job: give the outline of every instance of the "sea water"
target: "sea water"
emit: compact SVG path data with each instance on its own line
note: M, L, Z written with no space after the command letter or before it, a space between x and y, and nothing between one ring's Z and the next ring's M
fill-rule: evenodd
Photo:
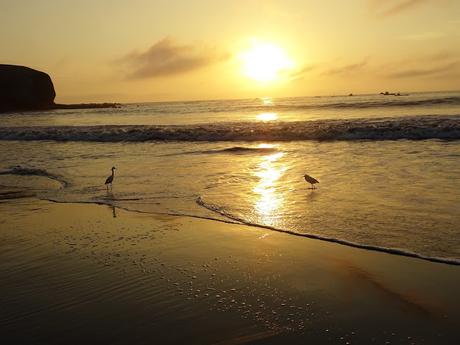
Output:
M18 191L32 193L40 198L60 202L101 203L140 212L167 213L249 224L294 235L314 237L362 247L456 263L460 261L460 92L420 93L402 96L373 95L231 100L129 104L116 109L86 109L2 114L0 118L0 192L11 197ZM108 190L104 184L112 166L116 167L113 187ZM302 178L307 173L320 181L315 190Z

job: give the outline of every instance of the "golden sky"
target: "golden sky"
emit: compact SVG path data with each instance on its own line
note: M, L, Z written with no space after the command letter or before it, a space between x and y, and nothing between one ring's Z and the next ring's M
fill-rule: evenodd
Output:
M0 63L24 65L50 73L57 91L57 102L89 102L116 101L123 102L296 96L403 91L460 90L460 0L331 0L327 1L299 0L267 1L257 0L52 0L0 0Z

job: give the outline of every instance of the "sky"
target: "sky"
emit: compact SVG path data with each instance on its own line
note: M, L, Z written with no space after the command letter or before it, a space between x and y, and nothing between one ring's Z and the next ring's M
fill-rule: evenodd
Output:
M7 0L0 0L0 63L23 65L46 72L51 76L57 93L56 102L66 103L91 102L129 102L303 96L361 93L378 93L382 91L406 92L460 89L460 1L454 0L315 0L227 0Z

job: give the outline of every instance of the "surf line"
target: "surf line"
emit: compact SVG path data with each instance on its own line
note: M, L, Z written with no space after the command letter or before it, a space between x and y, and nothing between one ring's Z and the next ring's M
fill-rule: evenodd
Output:
M0 175L5 175L28 176L38 176L47 178L56 181L61 184L61 188L66 188L70 186L70 182L66 181L61 175L51 173L44 169L36 168L31 168L19 166L14 166L7 170L0 171Z
M165 212L159 212L145 211L133 209L123 206L115 205L109 202L101 201L66 201L58 200L50 198L37 198L40 200L46 201L59 204L90 204L104 206L114 207L114 208L133 213L145 214L158 215L164 215L176 217L183 217L199 219L219 222L227 224L242 225L247 225L236 220L228 219L228 220L196 215L183 213Z
M219 214L241 224L252 227L262 228L274 231L291 235L334 243L351 247L372 251L380 252L423 260L438 263L453 265L460 265L460 260L427 256L413 252L407 251L402 249L374 246L376 245L362 244L337 238L329 237L308 233L300 233L290 230L277 228L267 225L251 223L242 218L232 215L225 211L219 211L219 207L211 204L206 204L200 196L196 200L197 204L211 211Z
M291 230L281 229L265 225L251 223L243 219L229 215L228 213L223 214L216 210L213 210L205 206L203 201L200 201L204 204L198 203L198 200L202 200L200 196L195 200L199 205L224 217L228 218L228 220L219 219L215 218L202 216L179 213L167 212L153 212L129 209L129 208L121 206L117 206L107 202L97 201L63 201L47 198L39 198L39 200L50 201L48 202L67 204L91 204L109 206L129 212L144 214L161 215L166 215L176 217L184 217L219 222L227 224L240 225L262 229L266 229L281 233L287 234L295 236L334 243L360 249L407 257L438 263L450 265L460 266L460 260L446 258L442 258L426 256L416 253L396 248L389 248L357 243L340 239L305 233L306 234L299 233Z

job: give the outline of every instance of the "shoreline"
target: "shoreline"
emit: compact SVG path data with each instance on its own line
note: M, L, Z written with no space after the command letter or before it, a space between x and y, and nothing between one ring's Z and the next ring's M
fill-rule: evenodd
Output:
M23 108L19 107L13 108L0 108L0 115L6 113L18 113L27 112L48 111L64 109L98 109L117 108L121 108L123 105L120 103L113 103L107 102L109 103L88 103L66 104L53 104L48 106L32 108L28 107Z
M121 108L123 104L119 103L112 103L108 102L110 103L87 103L67 104L54 104L54 107L50 108L50 110L57 109L88 109L109 108Z
M60 201L52 199L41 199L39 200L60 204L75 204L94 205L111 207L128 212L138 213L155 216L162 215L176 217L182 217L213 221L228 224L243 225L252 228L270 230L276 232L304 238L338 244L348 247L367 251L383 253L390 255L394 255L409 258L435 263L454 266L460 266L460 259L435 257L425 255L399 248L385 247L374 245L357 243L337 238L327 237L309 233L301 233L286 229L281 229L267 225L251 223L241 219L227 215L221 215L228 220L203 216L188 214L183 214L171 212L151 212L132 209L128 207L116 206L106 202L90 201L85 202L71 201ZM198 201L197 205L201 205Z
M460 302L455 292L460 288L459 267L355 248L324 241L313 241L245 225L179 216L137 213L100 205L56 203L34 199L18 199L0 203L0 209L5 216L1 223L0 277L4 283L0 287L5 307L0 314L2 334L13 341L22 339L24 343L78 343L92 341L117 344L158 342L210 344L257 343L265 344L300 343L343 344L396 343L449 344L456 339L460 316Z
M251 223L239 218L228 215L223 215L223 216L247 226L266 229L295 236L338 244L359 249L365 250L385 253L387 254L413 258L438 263L450 265L460 265L460 259L432 257L399 248L384 247L373 245L356 243L338 238L329 237L308 233L301 233L286 229L282 229L267 225ZM213 211L212 207L208 208L204 202L200 199L196 201L198 205L200 205L212 211ZM128 208L124 210L130 211Z

